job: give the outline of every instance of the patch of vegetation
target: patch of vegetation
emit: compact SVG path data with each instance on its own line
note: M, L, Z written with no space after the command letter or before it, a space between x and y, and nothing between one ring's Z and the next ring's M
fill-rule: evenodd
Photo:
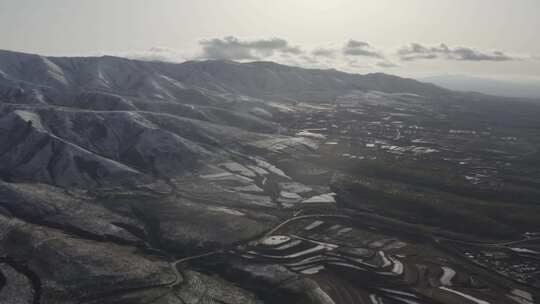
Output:
M409 222L435 227L454 232L492 239L505 239L518 237L521 233L538 229L538 214L540 214L540 207L515 204L511 205L505 202L481 200L452 193L421 187L412 183L392 181L362 176L346 175L336 181L334 185L335 189L345 194L344 204L350 208L364 210L369 209L379 214Z

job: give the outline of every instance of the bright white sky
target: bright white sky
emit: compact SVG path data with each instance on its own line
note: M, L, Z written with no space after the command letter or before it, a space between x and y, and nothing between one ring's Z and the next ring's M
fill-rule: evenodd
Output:
M0 0L0 49L37 53L48 55L83 55L112 54L140 58L160 58L170 60L217 57L244 60L271 60L304 66L330 67L362 73L378 71L409 76L424 76L438 74L462 74L525 79L540 77L540 0L203 0ZM273 37L283 39L289 48L299 47L293 52L287 52L282 46L267 46ZM422 45L421 50L410 47L413 42ZM321 48L327 51L315 56L313 51ZM350 44L349 52L344 47L351 39L358 43ZM440 47L441 42L447 45L446 49ZM236 37L226 41L227 36ZM401 55L396 54L402 48Z

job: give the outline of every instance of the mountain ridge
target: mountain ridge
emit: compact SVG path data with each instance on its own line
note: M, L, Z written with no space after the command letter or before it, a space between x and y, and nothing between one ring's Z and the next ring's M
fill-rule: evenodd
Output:
M329 81L334 81L333 85L338 85L337 80L343 84L338 89L378 89L384 92L401 93L398 88L381 87L380 81L385 78L395 82L399 80L407 83L402 89L407 93L417 93L421 89L435 90L435 93L448 93L448 90L440 88L430 84L425 84L415 80L381 73L361 74L352 74L331 69L309 69L284 65L273 62L258 61L245 63L219 60L193 61L188 61L181 63L171 63L155 61L144 61L112 56L90 57L52 57L2 50L0 54L0 68L5 76L11 76L15 80L32 82L33 79L24 73L24 64L31 60L42 60L41 65L48 65L49 70L40 72L48 72L52 82L56 81L64 85L63 89L70 88L68 80L75 89L90 85L81 79L69 75L64 75L63 80L59 72L69 73L71 68L81 70L84 64L92 65L94 75L86 81L92 81L103 86L107 79L99 79L103 71L99 69L99 64L123 64L118 68L130 69L134 71L141 70L147 75L151 73L159 73L168 77L174 75L173 79L192 86L209 89L216 89L216 86L209 88L199 81L210 71L214 72L214 83L220 83L229 80L229 87L220 88L231 91L241 91L238 83L231 83L229 78L216 74L225 68L227 72L243 73L253 72L266 73L259 83L251 82L255 85L269 85L268 79L277 73L286 80L273 85L274 91L278 85L282 90L287 88L286 84L296 77L296 83L290 87L298 87L299 83L310 89L316 89L315 85L322 85L319 78L327 77ZM18 62L23 67L22 75L10 75L8 61L13 65L13 57L26 59ZM258 98L273 91L265 92L259 88L255 87L244 93L252 93ZM319 91L332 88L326 85L321 87ZM250 75L242 80L248 81L254 75ZM309 74L315 75L309 79L305 77ZM191 75L198 71L199 75ZM41 82L46 85L46 81Z

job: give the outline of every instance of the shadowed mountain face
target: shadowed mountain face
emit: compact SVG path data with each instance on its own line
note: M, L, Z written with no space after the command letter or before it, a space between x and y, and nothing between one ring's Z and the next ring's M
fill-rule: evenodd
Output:
M113 57L61 58L0 51L0 303L456 303L535 303L539 286L540 158L540 106L519 100L446 90L433 85L384 74L353 75L333 70L309 70L267 62L239 63L227 61L188 62L181 64L138 61Z

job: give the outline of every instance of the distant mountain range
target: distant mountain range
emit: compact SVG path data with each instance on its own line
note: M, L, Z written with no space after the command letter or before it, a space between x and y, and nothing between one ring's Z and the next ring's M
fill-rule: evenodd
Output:
M478 77L459 75L440 75L430 77L418 78L418 80L435 84L448 89L463 91L472 91L486 94L511 97L528 98L540 100L540 81L535 82L533 81L509 81Z
M269 62L239 63L228 61L187 62L182 64L139 61L115 57L49 57L0 50L0 127L7 132L0 133L0 141L2 145L0 171L3 176L27 179L59 185L93 185L127 183L147 181L149 176L172 176L180 174L203 160L224 158L224 146L241 138L264 139L265 134L279 133L279 127L271 118L283 110L284 103L310 102L330 102L339 96L355 91L379 91L391 93L408 93L440 98L453 95L451 91L413 80L382 74L354 75L331 70L313 70L291 67Z
M108 56L100 57L49 57L0 50L0 126L5 132L0 133L0 172L3 176L23 178L60 185L92 185L125 183L148 180L150 176L169 177L182 173L204 160L226 158L224 147L234 142L260 140L282 131L275 118L291 110L287 107L301 103L333 103L337 98L358 92L378 91L387 94L411 94L438 103L453 103L473 100L485 102L507 102L507 99L448 90L432 84L385 74L350 74L333 70L304 69L267 62L240 63L229 61L193 61L180 64L140 61ZM506 110L503 115L510 117Z
M417 81L379 73L363 75L345 73L334 70L305 69L268 62L239 63L231 61L193 61L180 64L131 60L123 58L107 56L101 57L49 57L5 51L0 51L0 83L5 87L20 85L27 85L33 88L40 87L44 92L58 90L73 92L90 91L165 100L174 99L181 101L188 99L193 103L195 96L199 103L211 103L216 100L203 91L210 90L215 93L231 93L263 98L291 98L302 100L316 99L321 101L348 90L374 90L391 93L400 92L435 95L449 94L448 90Z

